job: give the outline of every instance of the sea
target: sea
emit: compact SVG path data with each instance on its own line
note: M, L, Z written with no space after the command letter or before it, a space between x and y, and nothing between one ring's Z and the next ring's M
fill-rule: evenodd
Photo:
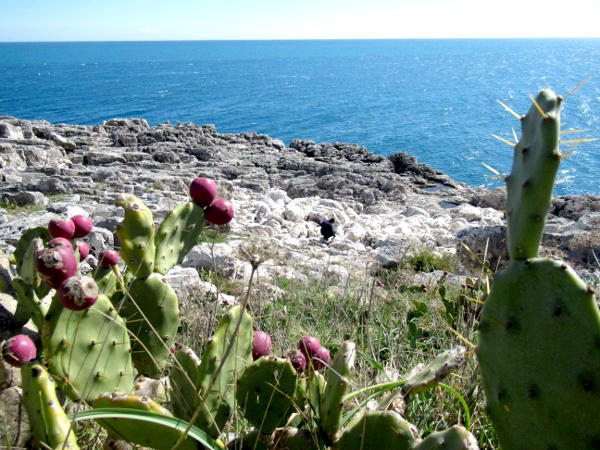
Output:
M348 142L365 146L369 151L385 156L402 151L466 184L491 188L502 185L501 176L511 171L512 147L491 135L513 142L520 133L520 122L498 103L502 102L518 114L526 113L531 104L530 96L547 87L567 97L562 116L564 129L586 131L562 136L566 140L600 137L600 39L406 39L392 40L182 41L0 43L0 115L70 124L97 124L114 117L143 117L151 124L186 122L215 125L221 133L258 132L289 142L295 138L320 142ZM561 164L555 195L599 194L600 140L579 144ZM565 151L573 144L565 143L560 148Z

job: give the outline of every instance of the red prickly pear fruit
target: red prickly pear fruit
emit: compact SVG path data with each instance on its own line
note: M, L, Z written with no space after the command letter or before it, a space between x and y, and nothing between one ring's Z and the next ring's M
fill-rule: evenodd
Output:
M2 350L4 360L12 366L19 367L28 362L35 359L37 356L37 350L35 344L29 336L23 334L19 334L6 341Z
M77 244L77 248L79 252L79 261L81 262L85 260L86 259L90 252L90 248L88 244L87 243L82 241L78 241Z
M94 225L92 220L88 217L81 215L74 215L71 219L75 226L73 237L76 238L81 238L87 236L92 230Z
M56 238L61 237L66 239L70 239L73 237L75 230L75 223L70 219L66 219L62 220L58 219L54 219L49 222L48 226L48 230L51 236Z
M216 225L224 225L228 223L233 219L234 215L234 210L232 204L228 200L223 198L220 198L213 201L210 205L205 211L205 219L210 223Z
M272 342L270 336L266 332L260 331L253 331L252 354L253 360L257 360L259 358L263 356L267 356L270 352L272 348Z
M57 245L51 248L46 248L36 253L36 268L46 283L54 289L58 289L63 282L68 278L74 275L77 271L77 261L72 246L62 245Z
M195 178L191 183L189 187L189 193L191 198L194 203L201 207L206 207L210 205L215 199L217 194L217 187L216 183L212 180L205 178Z
M298 345L298 349L303 353L307 360L311 359L320 350L321 346L319 339L314 337L304 336L299 340Z
M99 289L94 279L88 276L76 275L69 278L63 282L58 291L58 299L65 308L72 310L78 311L86 309L92 306L97 300L99 293Z
M119 254L113 251L105 250L99 253L99 265L106 268L110 268L117 265L119 261Z
M324 365L328 364L330 358L330 354L326 347L321 347L314 355L311 361L315 370L320 370Z
M73 249L72 242L68 239L60 237L56 238L54 238L47 243L46 247L49 248L55 248L59 246L65 246L71 249Z
M292 365L298 373L301 373L306 369L307 365L307 360L305 356L302 352L296 350L291 353L290 357L290 361Z

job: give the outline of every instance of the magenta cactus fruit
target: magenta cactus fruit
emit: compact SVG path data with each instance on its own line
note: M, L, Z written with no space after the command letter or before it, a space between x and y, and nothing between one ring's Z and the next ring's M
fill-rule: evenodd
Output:
M110 268L117 265L119 261L119 254L113 251L107 250L103 250L105 251L100 252L98 260L101 267Z
M319 339L312 337L308 336L304 336L299 340L298 345L298 349L303 353L307 360L308 360L315 356L321 347Z
M70 245L57 243L52 247L46 248L41 250L36 253L36 267L41 276L48 285L53 288L58 289L63 282L68 278L74 275L77 271L78 264L72 246Z
M325 365L329 363L330 353L327 348L321 346L317 352L314 355L311 361L314 369L319 371Z
M55 248L59 246L65 246L69 248L73 249L73 246L70 240L62 237L57 237L59 238L54 238L47 243L46 247L49 248Z
M192 181L189 187L189 193L191 198L194 203L201 207L206 207L210 205L215 200L217 193L217 187L216 183L212 180L205 178L197 178Z
M69 278L63 282L58 291L58 299L65 308L72 310L78 311L86 309L92 306L97 300L99 293L99 289L93 278L86 276L76 275Z
M292 365L298 373L302 373L306 369L307 365L307 360L304 354L298 350L294 350L290 355L289 357Z
M270 352L272 348L272 342L270 336L266 332L262 331L253 331L252 354L253 360L257 360L259 358L263 356L267 356Z
M234 215L234 210L232 204L228 200L223 198L220 198L215 200L206 208L205 213L205 219L210 223L216 225L224 225L228 223L233 219Z
M23 334L19 334L6 341L2 350L4 360L9 364L15 367L20 367L24 364L36 358L37 356L37 352L35 344L29 336Z
M73 235L74 238L81 238L87 236L92 230L94 225L92 220L88 217L81 215L76 215L71 218L71 221L75 224L75 229Z
M85 260L89 254L90 252L90 248L89 246L86 242L80 241L77 242L77 247L79 254L79 261L81 262Z
M51 236L57 238L59 237L67 239L71 239L73 237L75 230L75 223L70 219L54 219L49 222L48 226L48 230Z

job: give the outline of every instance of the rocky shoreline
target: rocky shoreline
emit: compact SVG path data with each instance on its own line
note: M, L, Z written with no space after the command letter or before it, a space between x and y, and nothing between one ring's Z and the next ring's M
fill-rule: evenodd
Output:
M465 185L401 152L388 157L374 155L356 144L308 142L294 139L288 146L280 140L254 133L219 134L214 126L184 123L149 126L144 119L113 119L96 126L53 124L1 116L0 127L0 253L9 254L24 229L45 224L56 214L88 214L97 225L91 239L92 254L115 244L113 232L121 213L113 203L117 194L124 192L137 194L159 217L187 198L187 184L198 175L217 180L221 196L231 198L237 212L227 242L198 245L179 268L169 275L183 291L198 288L198 268L215 270L225 278L247 280L251 269L243 254L260 250L270 258L260 268L264 279L279 277L309 278L326 276L341 283L350 275L397 264L400 259L425 248L435 254L456 254L461 274L476 272L484 256L494 268L506 260L503 211L504 189L490 191ZM584 273L597 273L599 266L593 255L600 256L600 196L555 197L548 219L542 253L559 256ZM335 217L337 235L328 245L321 237L318 222Z

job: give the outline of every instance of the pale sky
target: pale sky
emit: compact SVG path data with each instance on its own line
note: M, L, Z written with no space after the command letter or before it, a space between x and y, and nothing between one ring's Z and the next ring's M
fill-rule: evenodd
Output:
M0 29L0 42L29 41L164 40L265 39L459 38L520 37L600 37L600 0L493 0L273 0L66 0L1 0Z

